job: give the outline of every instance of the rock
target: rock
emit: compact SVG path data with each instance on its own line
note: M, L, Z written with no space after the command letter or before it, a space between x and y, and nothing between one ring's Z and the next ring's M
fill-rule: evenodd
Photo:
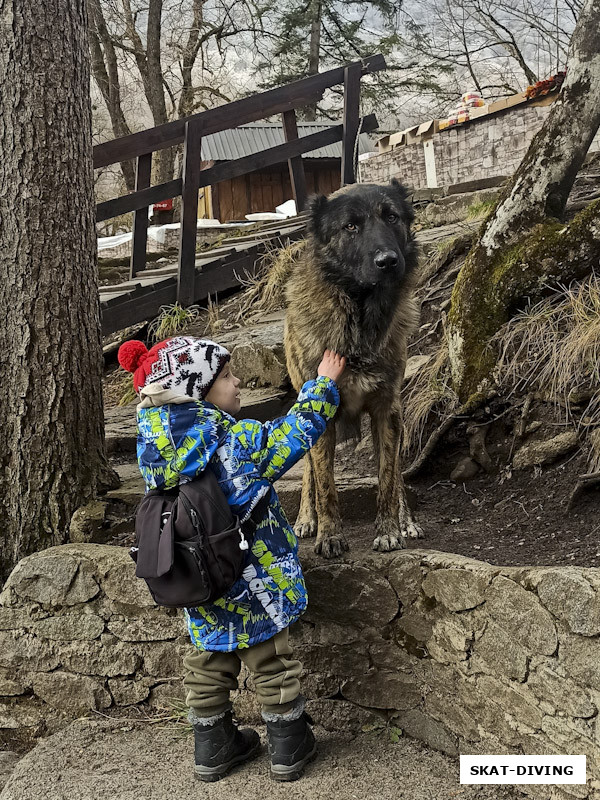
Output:
M131 404L126 406L117 406L105 409L105 438L107 454L122 453L130 453L134 455L136 451L137 440L136 417L135 405Z
M12 588L19 597L32 600L48 606L72 605L90 600L97 595L100 590L98 584L93 577L81 569L80 559L66 552L63 546L57 546L28 556L19 562L10 575L3 589Z
M518 684L513 687L509 686L492 676L483 675L477 679L477 686L482 698L488 698L510 714L518 721L535 730L540 728L543 714L539 708L536 698L527 688Z
M519 449L515 455L513 461L513 468L520 469L537 465L543 465L551 463L572 450L578 445L578 437L576 431L566 431L546 441L533 441L526 444Z
M370 644L368 650L371 663L375 668L390 671L412 672L413 660L406 650L397 646L394 642L385 640L380 640Z
M285 363L279 360L272 349L258 343L243 343L235 347L231 357L231 369L240 380L243 387L263 387L267 386L276 387L283 386L287 380L287 371Z
M29 628L33 625L33 621L32 617L25 608L18 608L0 607L0 630L5 630Z
M50 671L56 668L59 662L55 647L52 643L27 633L15 631L0 632L0 667L22 670L45 671Z
M451 734L441 723L415 708L394 716L393 721L407 734L424 742L434 748L455 757L458 753L456 737Z
M222 334L218 341L230 351L233 360L237 347L251 344L257 347L268 348L281 363L285 365L285 357L283 345L284 331L284 318L280 313L276 319L249 326L244 326L243 331L237 330Z
M530 672L527 683L528 688L541 700L550 704L554 709L563 711L570 716L575 717L589 718L594 716L597 710L591 699L588 691L575 683L563 674L559 674L556 670L565 671L553 660L546 665L541 664L535 670Z
M97 638L104 632L104 620L98 615L87 613L76 614L66 614L49 617L35 622L31 629L34 634L53 640L61 641L84 640L92 640Z
M394 618L399 610L398 600L389 582L375 571L359 565L339 564L331 564L308 569L305 574L306 583L311 601L304 618L310 621L327 620L347 626L363 627L367 626L380 627Z
M479 466L470 456L466 456L461 458L457 465L450 474L450 480L457 482L467 481L475 477L479 471Z
M76 641L57 646L57 659L62 666L75 673L113 677L121 675L130 675L135 672L141 660L138 648L126 643L120 642L115 637L103 634L100 641Z
M591 639L569 634L561 634L558 663L568 675L579 683L596 691L600 691L600 643L598 639Z
M113 548L116 552L114 561L101 581L104 592L116 604L138 608L157 607L145 582L135 577L135 565L124 548Z
M302 662L303 667L310 672L315 672L334 675L340 677L347 677L358 674L366 673L369 668L369 660L366 652L353 646L333 645L326 646L315 644L297 648L298 657Z
M423 590L428 597L433 597L450 611L461 611L474 608L484 602L485 592L489 582L485 577L463 569L437 569L429 571L423 582Z
M27 675L19 673L13 670L0 670L0 696L17 696L25 693L31 686L31 677Z
M394 628L417 641L423 643L427 642L431 638L434 621L429 612L422 602L418 601L416 603L402 610L401 616L394 623Z
M149 704L151 707L172 710L174 707L178 707L185 699L186 693L182 681L161 684L152 689L150 693Z
M498 673L519 681L524 681L527 671L527 654L519 642L519 638L513 636L490 620L481 637L473 642L471 663L473 671L479 669L484 671Z
M340 683L339 679L332 675L313 672L309 672L301 676L301 688L303 696L308 699L331 698L335 697L340 691Z
M95 500L77 509L72 516L69 528L69 540L73 543L79 543L90 542L94 536L101 530L105 522L107 507L106 503L101 501Z
M21 756L15 752L7 751L2 751L0 754L0 791L6 783L18 761L20 760Z
M365 676L354 676L342 684L341 691L345 698L360 705L373 708L403 710L414 708L419 705L422 699L421 692L415 683L414 679L402 673L387 672L379 670L372 670Z
M313 718L315 723L321 726L328 731L340 731L353 734L359 733L363 727L381 719L373 713L343 700L321 698L317 699L310 699L306 704L306 709L309 715Z
M38 706L31 702L24 702L20 701L11 703L0 703L0 729L7 729L18 730L24 728L36 728L41 727L44 723L44 715ZM36 704L40 701L34 701Z
M412 555L408 558L403 554L395 556L388 570L388 578L398 597L403 606L410 605L420 596L424 573L418 560L415 560Z
M477 721L457 702L455 697L438 691L429 691L425 698L425 712L443 724L453 733L469 741L478 741L480 737Z
M581 634L585 636L594 636L600 633L600 599L597 593L583 577L575 570L562 569L549 571L543 575L536 587L540 599L546 608L557 618L565 621L572 632Z
M496 576L486 591L486 612L524 648L535 654L552 655L556 650L558 640L555 625L550 614L541 604L537 596L532 592L524 589L513 581L501 576Z
M121 706L135 705L147 699L152 685L152 680L147 678L139 678L134 680L126 679L108 679L108 688L116 705Z
M433 626L431 638L427 641L427 648L431 657L440 662L447 663L466 660L469 647L473 640L474 632L465 628L460 617L454 618L444 618L437 620Z
M185 644L177 644L173 641L166 644L160 643L146 645L143 650L143 666L145 671L150 675L163 679L181 677L184 671L183 666L183 660L185 656L193 651L193 647L191 643Z
M154 641L162 641L170 639L174 639L186 634L187 630L184 620L182 616L172 617L164 613L159 617L141 617L136 619L110 620L107 626L109 630L122 640L131 642Z
M33 692L52 707L75 712L106 708L111 705L112 699L106 690L103 682L86 676L78 675L62 671L38 674L33 681Z

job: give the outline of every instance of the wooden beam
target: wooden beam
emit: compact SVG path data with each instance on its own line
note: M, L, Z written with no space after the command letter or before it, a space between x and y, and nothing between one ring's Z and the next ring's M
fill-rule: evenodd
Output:
M341 141L343 136L343 124L326 129L239 159L224 162L200 171L199 187L212 186L220 182L279 163L287 161L296 156ZM99 204L97 208L97 220L101 221L181 194L182 188L181 178ZM363 118L361 131L366 133L376 129L378 124L375 115L371 114Z
M325 89L344 81L344 68L340 67L295 82L184 118L98 145L94 147L94 168L98 168L154 151L179 144L184 141L186 121L198 122L201 126L201 135L204 136L316 102L321 98ZM377 54L354 64L364 74L378 71L386 68L384 56Z
M146 189L106 201L97 205L97 218L98 222L126 213L140 209L161 201L181 195L182 185L182 179L175 179Z
M198 196L200 185L201 159L201 125L196 121L186 123L185 142L183 166L182 200L181 215L181 232L180 239L177 302L184 306L188 306L194 303L195 257L198 211Z
M293 196L296 206L297 214L305 210L307 203L307 197L306 182L303 163L301 155L288 159L288 166L292 188ZM297 125L295 109L292 109L282 114L283 123L284 137L286 142L294 141L299 139Z
M133 227L132 248L130 266L130 279L134 278L138 273L146 268L147 233L148 225L148 206L135 210ZM147 153L137 157L136 180L135 188L136 192L149 187L151 179L152 153Z
M352 64L344 69L344 92L343 137L341 171L341 186L356 183L356 158L358 154L359 109L360 93L360 80L362 72L359 64Z

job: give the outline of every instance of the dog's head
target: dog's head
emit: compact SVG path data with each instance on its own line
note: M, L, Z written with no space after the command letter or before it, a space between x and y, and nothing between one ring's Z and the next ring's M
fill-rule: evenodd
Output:
M322 196L313 198L310 205L309 228L314 246L318 254L318 262L326 278L352 294L368 292L377 287L397 286L416 265L416 247L411 229L414 214L405 188L394 179L389 185L357 184L342 188L328 197Z

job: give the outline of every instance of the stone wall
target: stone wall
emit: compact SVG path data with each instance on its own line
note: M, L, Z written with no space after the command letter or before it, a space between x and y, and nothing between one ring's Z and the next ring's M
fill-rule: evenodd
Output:
M304 689L312 716L327 728L357 729L375 719L386 721L447 754L470 753L587 754L588 786L520 787L538 800L600 799L600 570L579 568L502 568L461 557L429 551L411 550L327 564L312 555L304 558L311 605L292 633L295 650L305 667ZM133 565L123 549L98 545L69 545L50 549L23 560L12 573L0 598L0 727L34 726L87 709L139 703L165 704L165 697L181 696L181 657L189 646L180 616L155 607L143 583L134 578ZM252 692L242 692L235 700L240 718L257 721ZM240 684L252 684L243 673Z
M551 107L523 105L438 132L433 135L433 149L438 187L442 187L482 179L511 175L517 168L526 152L533 137L542 125ZM360 164L360 182L385 183L394 177L414 189L428 188L425 167L424 145L421 141L415 144L405 145L371 157Z

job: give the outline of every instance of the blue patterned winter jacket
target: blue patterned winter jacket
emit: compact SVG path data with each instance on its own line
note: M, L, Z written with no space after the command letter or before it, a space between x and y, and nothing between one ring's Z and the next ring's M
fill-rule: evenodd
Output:
M186 609L185 614L192 642L201 650L226 651L249 647L272 637L298 619L307 607L307 593L297 553L297 539L284 513L272 483L295 464L315 443L337 411L339 394L336 383L329 378L319 377L304 384L295 403L286 416L265 424L249 419L237 420L207 401L138 409L138 461L147 489L168 488L192 479L208 467L214 471L234 514L244 521L264 494L269 493L270 501L256 532L242 575L226 595L210 605Z

